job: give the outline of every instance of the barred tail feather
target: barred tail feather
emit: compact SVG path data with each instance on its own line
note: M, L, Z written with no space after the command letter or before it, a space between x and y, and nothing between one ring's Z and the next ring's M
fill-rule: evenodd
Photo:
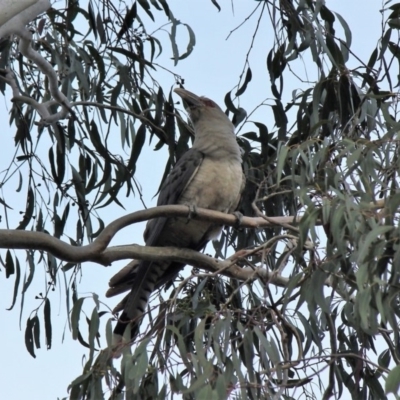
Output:
M114 329L114 335L118 336L115 338L118 342L124 334L128 326L131 332L130 336L132 341L138 333L139 328L151 294L154 291L156 284L160 277L168 267L169 263L142 262L138 268L137 274L132 286L131 291L126 301L123 312L120 316L117 324Z

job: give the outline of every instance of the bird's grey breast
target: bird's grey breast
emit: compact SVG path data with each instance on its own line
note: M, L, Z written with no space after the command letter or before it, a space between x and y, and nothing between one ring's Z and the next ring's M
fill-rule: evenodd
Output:
M220 161L206 157L201 166L183 194L179 200L180 204L194 205L200 208L210 209L225 212L231 212L235 210L239 199L242 186L242 172L241 165L236 159L227 159Z
M189 206L193 206L229 213L235 210L239 202L242 185L242 179L237 177L242 177L241 163L231 160L217 161L205 157L201 166L192 180L179 200L179 204L185 204ZM186 231L196 232L196 239L209 240L216 238L219 234L221 230L221 226L205 221L195 220L185 222L186 226L181 228L183 232Z

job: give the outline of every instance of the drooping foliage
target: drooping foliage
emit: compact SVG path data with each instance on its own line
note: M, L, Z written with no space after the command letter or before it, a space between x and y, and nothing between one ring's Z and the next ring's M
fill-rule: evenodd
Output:
M77 296L75 275L84 273L85 265L61 262L52 255L37 251L26 251L30 274L21 279L21 261L10 249L1 254L7 278L15 277L13 307L19 291L28 292L38 263L44 263L50 284L41 305L26 322L26 347L34 357L40 338L40 326L44 326L47 344L51 348L52 324L59 323L50 317L51 289L59 284L59 274L68 274L69 284L66 293L72 336L89 350L83 374L70 384L71 399L127 398L132 399L179 397L187 399L331 398L384 399L389 392L397 392L400 381L399 319L400 315L399 158L397 99L400 73L400 3L387 2L384 9L381 35L368 59L361 59L352 45L352 31L342 16L334 11L334 2L304 0L254 1L254 38L261 22L269 24L274 35L272 48L265 48L266 69L270 82L268 105L273 119L254 121L240 98L253 82L251 57L247 57L236 87L225 95L225 107L237 128L247 182L240 208L242 214L266 218L292 216L293 222L276 222L268 229L225 228L220 240L213 242L216 257L225 258L236 252L235 261L243 267L262 268L288 279L280 288L252 273L245 282L198 270L180 280L168 291L155 294L149 310L149 320L135 346L125 349L121 361L110 359L111 327L112 316L97 301L90 318L80 320L84 298ZM179 77L179 61L190 56L196 41L192 29L174 17L172 0L139 0L129 4L104 0L84 2L66 0L64 9L58 4L30 25L34 32L33 47L57 70L58 88L72 104L66 118L48 124L36 105L46 103L52 116L61 108L52 97L50 81L37 65L19 54L16 39L3 39L0 46L0 91L9 97L8 87L13 87L10 124L15 127L15 154L0 176L1 188L0 197L6 225L15 193L7 192L7 181L18 175L18 194L26 197L26 208L18 225L6 228L44 232L78 246L94 240L104 228L102 213L140 190L136 183L136 162L150 140L157 151L167 146L169 154L163 179L182 153L190 146L191 126L174 106L170 89L173 82L184 85L184 77ZM157 55L169 46L176 67L167 83L158 81ZM170 44L146 30L146 21L168 21ZM298 78L299 87L288 98L285 83L289 76ZM301 77L296 71L303 62L316 79ZM180 51L176 39L183 31L188 39L186 50ZM117 143L109 132L117 127L122 135ZM74 229L65 230L72 220Z

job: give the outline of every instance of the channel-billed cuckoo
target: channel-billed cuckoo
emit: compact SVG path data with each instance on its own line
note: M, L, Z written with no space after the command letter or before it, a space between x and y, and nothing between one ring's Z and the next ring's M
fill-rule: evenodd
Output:
M157 205L184 204L192 209L196 207L210 209L228 213L236 210L244 184L244 179L241 166L241 153L237 143L233 125L225 114L215 102L207 98L198 96L186 90L179 88L174 90L182 99L193 125L195 135L193 147L182 156L174 167L160 190ZM151 293L157 288L175 278L184 265L176 262L144 261L133 261L110 280L110 288L107 293L108 297L130 289L130 294L116 307L123 310L114 331L116 338L121 337L129 323L132 337L136 334ZM144 236L146 246L167 246L192 249L198 251L202 250L208 241L218 236L222 227L214 223L196 220L190 218L158 218L148 221Z

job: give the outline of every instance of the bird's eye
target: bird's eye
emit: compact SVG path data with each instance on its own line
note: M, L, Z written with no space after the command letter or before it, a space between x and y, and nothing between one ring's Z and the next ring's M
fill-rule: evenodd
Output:
M214 108L216 107L216 103L209 99L205 98L204 100L203 98L203 102L205 106L209 107Z

